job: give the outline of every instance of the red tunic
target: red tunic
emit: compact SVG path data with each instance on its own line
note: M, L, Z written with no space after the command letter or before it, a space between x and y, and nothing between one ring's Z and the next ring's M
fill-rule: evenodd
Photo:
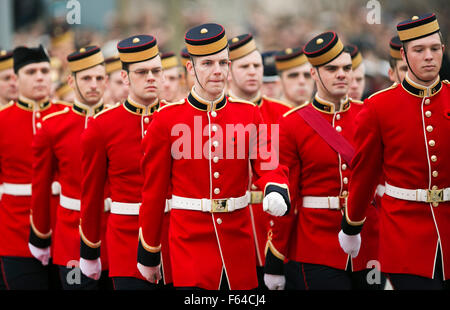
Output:
M101 235L100 223L103 210L103 189L107 183L110 189L110 197L112 202L127 203L140 203L143 180L140 169L140 162L143 155L141 145L142 139L153 117L153 113L157 110L159 103L149 106L147 112L144 107L128 99L122 104L117 105L97 115L88 125L81 138L82 156L82 170L83 176L81 194L81 216L80 229L82 240L82 257L93 259L99 253L88 253L99 249L102 240ZM136 261L138 241L138 214L130 215L114 214L112 210L108 222L106 236L108 244L109 277L134 277L143 279L138 270ZM85 255L83 252L83 247L88 249Z
M173 195L185 198L210 200L242 197L246 195L249 182L249 161L251 162L257 185L264 189L272 182L275 188L287 186L287 170L276 163L269 164L258 155L250 158L249 151L256 139L263 139L260 135L256 138L250 130L246 134L244 130L245 126L258 128L262 121L260 113L256 105L248 102L235 101L224 96L213 103L207 103L192 92L183 102L162 108L150 126L142 166L145 177L143 192L143 202L140 212L140 245L138 261L148 266L159 264L156 258L160 248L162 218L168 187L171 186ZM174 287L198 287L206 289L219 289L222 271L225 271L231 289L251 289L257 287L256 264L252 227L249 208L242 208L231 212L215 213L181 209L175 209L172 201L171 220L169 230L169 243L171 254ZM227 131L226 125L241 129ZM226 150L230 151L226 157Z
M32 153L32 140L38 129L42 127L42 117L58 111L68 106L62 102L52 101L35 102L28 99L22 98L12 103L0 112L0 170L2 174L2 181L13 186L17 185L21 188L22 194L18 195L15 189L13 194L3 193L0 209L0 247L0 256L32 257L28 247L30 228L31 191L33 158ZM50 224L52 219L48 218Z
M296 112L304 106L311 105L351 144L355 129L354 121L356 116L360 111L363 105L350 101L342 102L340 111L334 111L334 105L321 99L316 96L312 102L293 109L284 115L280 122L280 162L289 167L290 186L293 209L288 216L281 218L274 218L268 240L268 247L275 256L282 260L288 259L304 263L319 264L342 270L346 269L349 257L341 249L337 236L342 218L342 211L336 210L303 207L303 197L309 196L318 197L346 197L348 193L348 186L350 179L350 167L335 150L330 147L320 135ZM378 234L368 230L370 242L365 242L365 248L361 249L358 259L365 262L358 264L353 258L352 263L353 272L366 268L366 261L377 258L377 250ZM370 228L376 231L376 226Z
M81 190L81 135L85 129L88 119L91 115L87 108L75 102L72 108L67 107L62 111L50 115L44 119L43 126L37 133L33 141L33 170L32 221L33 232L38 235L49 235L50 228L48 220L50 210L50 206L47 198L51 190L51 181L55 173L59 172L59 182L61 186L61 194L70 199L77 200L80 204ZM58 265L67 266L69 261L78 261L80 254L80 236L79 232L80 212L75 210L68 209L59 204L57 211L57 217L55 231L52 235L54 251L53 256L53 262ZM102 218L102 234L106 232L106 224L109 212L105 212ZM102 256L102 269L108 269L108 262L105 250ZM103 104L92 108L92 112L99 113L103 108Z
M438 80L427 89L416 85L406 77L401 85L396 85L365 100L365 108L357 118L358 128L355 138L357 149L353 164L354 168L347 211L347 222L354 226L361 225L366 215L367 204L373 197L373 191L376 187L382 172L388 184L404 189L441 189L450 187L450 116L450 88L447 81L442 82ZM409 201L392 197L386 192L382 198L380 217L380 263L382 272L411 274L432 278L438 246L441 245L444 276L445 281L450 278L450 201L438 203L435 207L432 203ZM366 241L362 238L363 246Z

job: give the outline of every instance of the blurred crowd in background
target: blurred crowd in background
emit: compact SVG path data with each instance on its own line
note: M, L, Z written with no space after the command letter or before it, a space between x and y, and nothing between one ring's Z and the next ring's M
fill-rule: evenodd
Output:
M161 52L175 52L178 56L184 45L184 34L187 28L210 21L220 23L225 27L228 38L245 33L252 33L261 52L302 46L314 36L324 31L333 30L337 32L344 43L357 45L362 53L366 67L366 89L363 98L378 90L389 86L388 71L389 41L396 33L397 23L414 15L433 12L437 15L446 45L450 42L450 25L448 0L378 0L277 0L229 0L225 1L211 0L100 0L96 1L80 0L20 0L12 2L13 22L12 46L2 48L12 48L19 45L32 45L44 44L56 61L55 66L63 66L67 55L75 49L92 44L101 46L106 58L116 53L116 45L119 40L135 34L151 34L156 36ZM68 14L74 14L72 3L79 3L80 24L68 24L67 19ZM440 78L448 80L448 52L447 50ZM71 34L70 40L59 40L69 29Z

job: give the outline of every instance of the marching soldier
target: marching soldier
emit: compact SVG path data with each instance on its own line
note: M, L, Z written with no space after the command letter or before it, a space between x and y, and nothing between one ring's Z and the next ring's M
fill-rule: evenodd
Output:
M69 86L75 90L75 99L72 108L67 107L63 110L46 116L43 120L42 127L37 133L33 141L33 179L32 186L31 229L29 241L31 252L43 265L47 264L50 254L50 243L53 238L53 263L58 265L63 289L96 289L98 284L82 274L80 284L70 280L71 269L78 264L80 252L79 247L80 237L79 232L81 181L81 142L80 138L87 125L88 119L104 109L102 96L105 90L107 81L103 54L98 46L89 46L73 53L68 56L69 67L72 73L69 77ZM51 180L58 171L61 191L55 230L53 235L49 222L50 214L50 205L49 196L51 192ZM106 271L108 266L106 252L102 255L102 266ZM103 234L106 228L107 214L106 209L102 220Z
M357 46L352 44L344 47L349 50L352 60L352 82L350 83L348 96L354 101L360 101L363 96L365 88L365 66L363 62L363 57Z
M13 69L13 55L12 51L1 50L0 53L0 109L8 104L12 100L17 100L18 95L17 90L17 79Z
M313 67L310 71L318 90L312 102L295 108L286 113L280 121L280 163L288 166L293 210L287 217L274 219L274 224L268 234L265 273L265 282L269 289L284 289L285 279L283 272L283 261L287 258L297 264L297 269L302 271L302 282L296 286L312 290L319 289L353 289L351 274L353 263L340 249L336 234L339 230L342 212L347 197L353 147L351 143L355 128L354 120L362 105L352 102L347 95L351 77L352 64L350 55L344 51L344 47L336 33L328 32L319 35L310 41L304 48L304 55Z
M12 51L1 50L0 53L0 112L4 107L6 108L8 104L11 100L17 100L18 93L17 92L17 81L16 76L13 69L13 55ZM1 174L0 170L0 206L3 192L3 184ZM0 275L0 290L6 289L6 287L3 279L3 275ZM0 259L0 269L2 264Z
M268 51L262 53L263 65L264 68L263 73L263 78L262 82L261 91L262 95L273 98L277 99L281 98L282 94L282 89L281 85L280 78L276 69L275 63L275 59L276 51Z
M160 108L146 136L142 170L144 174L143 201L139 215L140 226L139 233L138 268L148 281L155 282L160 279L159 269L161 244L160 234L167 190L171 184L172 197L169 247L171 254L174 287L212 289L252 289L257 287L256 262L247 191L249 180L249 160L253 169L254 183L264 190L264 209L279 217L287 212L289 204L286 170L275 161L263 160L260 152L256 153L257 142L269 144L265 135L244 128L264 128L259 110L254 103L226 97L224 89L229 71L228 43L223 26L216 24L204 24L191 28L185 35L186 47L191 57L186 66L189 75L195 78L195 84L188 97L183 101ZM222 151L225 145L233 154L226 157ZM234 128L224 133L226 126ZM251 151L250 155L244 150ZM179 139L181 129L183 133Z
M357 254L359 247L366 242L359 234L365 222L366 211L381 174L384 174L386 191L382 198L380 217L380 263L382 272L387 273L394 289L443 289L450 278L450 229L448 224L450 220L450 164L448 160L450 156L449 136L450 130L450 89L447 81L441 81L439 75L444 48L437 19L434 13L421 16L415 16L397 25L398 34L402 43L401 54L409 69L401 84L395 84L389 88L374 95L365 101L364 108L357 119L358 127L355 137L357 147L354 159L350 194L339 238L341 246L346 253Z
M128 96L129 88L127 84L125 84L121 75L122 63L118 55L116 55L105 59L106 69L106 73L108 76L108 80L107 89L105 93L105 107L112 107L118 103L122 103L126 100Z
M164 71L164 78L163 87L161 91L161 99L170 102L175 102L185 97L185 93L181 91L181 68L179 64L178 58L171 52L161 54L162 66Z
M81 240L80 266L83 273L89 277L96 279L100 276L101 266L100 253L105 252L100 226L101 218L104 211L104 201L103 190L107 184L110 188L111 208L106 237L108 249L109 273L116 290L135 289L150 289L155 288L140 275L136 265L138 238L138 218L143 180L140 169L142 155L141 142L160 104L159 97L163 75L162 67L156 40L153 36L141 35L130 37L119 42L117 46L123 69L122 78L129 87L129 95L126 101L96 115L90 122L81 139L82 157L82 174L80 234Z
M229 40L230 60L231 61L228 92L230 97L234 99L250 101L257 105L261 113L264 122L269 125L278 123L279 118L290 109L289 105L278 100L270 98L261 95L261 86L263 78L263 66L261 54L257 49L255 42L251 34L243 34ZM263 274L264 259L265 257L264 251L269 223L269 215L264 211L262 206L263 192L253 184L250 189L250 203L249 208L255 240L257 264L258 281L260 289L264 287ZM271 131L268 127L269 137Z
M314 91L314 81L311 76L311 66L308 61L301 48L288 48L279 52L275 56L275 65L280 76L283 93L282 101L288 103L293 107L300 106L310 100Z
M4 190L0 207L0 233L2 237L0 241L0 254L2 261L6 284L9 289L46 289L49 285L49 276L48 269L32 256L28 247L28 239L30 228L30 220L32 169L32 140L37 131L42 127L42 119L47 115L62 109L66 106L58 102L49 101L51 83L49 58L44 48L41 46L37 48L18 47L13 51L14 71L17 75L19 99L9 103L0 113L0 168L2 175ZM53 222L52 218L48 219Z
M190 60L190 56L185 46L181 51L180 54L181 63L183 68L182 73L184 78L182 79L183 83L185 89L184 89L186 96L188 95L194 85L195 78L188 74L186 66L187 62Z
M394 36L390 41L389 46L390 46L389 55L390 55L389 60L390 67L388 73L390 80L395 83L400 84L404 79L404 77L407 71L408 67L406 63L402 58L401 53L402 42L398 36Z

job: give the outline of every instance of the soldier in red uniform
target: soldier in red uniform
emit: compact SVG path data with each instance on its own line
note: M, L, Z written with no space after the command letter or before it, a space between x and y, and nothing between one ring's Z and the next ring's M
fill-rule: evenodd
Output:
M12 100L17 100L18 93L17 92L17 81L16 76L13 69L13 55L12 51L1 50L0 53L0 112L4 107L6 108L8 103ZM0 170L0 206L3 192L3 183ZM3 278L3 274L0 274L0 290L6 289L6 287ZM0 270L1 268L1 261L0 259Z
M275 65L279 75L283 91L283 95L281 100L289 104L293 107L300 106L308 101L310 101L314 91L314 81L311 76L311 66L303 52L302 48L288 48L279 52L275 56Z
M167 102L176 102L185 97L185 93L181 84L182 76L181 71L182 69L176 56L173 52L168 52L161 55L162 65L164 72L164 78L163 87L161 93L161 99Z
M95 46L89 46L73 53L68 56L69 67L72 73L69 77L69 84L75 91L75 101L72 108L67 107L63 110L46 116L43 120L42 127L37 133L33 141L33 169L31 223L31 230L29 242L31 253L45 265L50 255L50 238L53 238L53 261L59 268L63 289L96 289L98 283L81 274L77 282L75 276L71 276L73 268L78 266L80 252L79 247L79 232L81 181L81 135L87 125L88 119L104 109L103 98L107 81L104 60L100 48ZM58 171L61 191L56 223L55 231L53 234L49 222L50 214L50 206L51 180ZM105 250L102 260L102 266L105 271L108 267ZM102 220L103 234L106 228L107 212L105 212Z
M28 247L28 240L30 228L30 220L32 169L32 140L38 129L42 128L42 118L49 114L63 109L66 105L49 101L51 82L49 58L44 48L41 46L37 48L16 47L13 54L14 62L14 70L17 75L18 83L19 99L8 104L0 113L0 166L4 188L0 210L0 233L2 237L0 241L0 251L6 283L9 289L48 289L49 281L48 266L44 266L32 256Z
M274 215L281 216L288 210L289 203L286 168L278 165L276 154L263 159L261 149L256 150L258 142L270 148L270 143L262 133L247 128L264 128L260 112L255 104L226 97L224 90L229 70L228 43L223 26L216 24L204 24L190 29L185 36L186 46L191 58L187 63L187 72L195 78L195 84L189 95L184 101L161 108L150 127L145 142L145 152L142 163L142 168L145 178L142 204L139 216L140 226L139 235L138 268L148 281L153 282L160 280L159 268L161 244L160 240L162 220L168 187L172 186L172 200L169 238L174 286L216 290L220 288L241 289L257 288L256 261L247 192L249 181L249 162L253 169L254 183L264 191L263 208ZM232 128L225 133L225 127ZM226 157L224 146L228 152Z
M0 53L0 110L4 106L8 104L12 100L17 100L18 95L17 88L17 79L13 69L13 55L12 51L1 50Z
M261 89L263 77L263 68L262 57L251 34L244 34L233 38L228 41L230 53L230 58L231 64L230 68L228 93L230 97L236 100L244 100L252 102L257 105L260 111L264 122L270 126L272 124L278 124L278 119L291 108L291 106L276 99L270 98L261 94ZM263 191L256 186L252 184L249 189L250 193L250 202L249 209L251 218L256 250L258 282L260 288L264 288L263 273L264 260L265 256L264 252L270 218L268 214L262 209ZM271 131L268 127L269 136Z
M391 38L389 45L389 61L390 67L388 73L390 80L394 83L400 84L403 81L408 68L406 62L402 59L401 52L402 43L397 35Z
M268 236L265 272L265 283L271 289L280 289L284 288L283 261L287 258L297 264L297 269L301 271L306 289L353 289L351 276L352 262L347 254L342 252L335 234L339 231L342 212L348 192L352 147L351 143L355 128L354 120L362 106L349 100L347 94L351 76L352 63L350 54L344 51L344 47L335 32L325 32L313 39L304 47L304 53L313 67L310 72L316 83L317 91L312 102L293 109L286 113L280 121L280 163L289 167L289 174L293 211L287 217L275 219Z
M361 244L365 245L366 240L359 233L364 223L367 209L379 180L381 173L384 173L386 190L382 200L380 214L380 263L382 272L387 273L394 289L442 289L448 285L450 262L450 172L450 147L448 143L450 131L450 89L447 81L441 81L439 75L444 49L437 20L435 14L421 15L397 24L398 33L403 45L401 49L402 56L408 65L408 72L401 84L395 84L389 88L374 95L365 101L363 109L357 119L357 129L355 139L357 148L353 163L352 179L348 203L339 238L342 247L346 253L356 255Z
M109 275L113 280L114 288L118 290L129 289L148 289L154 287L140 276L136 266L136 260L138 241L138 218L143 180L140 170L140 163L142 156L141 142L153 117L160 104L159 93L163 76L163 72L156 39L152 36L141 35L130 37L119 42L117 47L123 66L122 76L125 83L129 85L129 95L126 101L100 113L90 122L82 137L82 172L83 176L81 194L81 214L80 227L81 241L80 266L83 274L95 279L99 277L101 269L100 250L105 251L101 234L101 217L104 211L104 201L103 190L108 183L110 189L111 209L107 227L106 238L108 246Z
M356 45L350 44L344 47L349 50L352 60L352 82L350 83L348 96L355 101L359 101L363 98L365 87L365 65L363 62L363 58L361 53L359 49Z

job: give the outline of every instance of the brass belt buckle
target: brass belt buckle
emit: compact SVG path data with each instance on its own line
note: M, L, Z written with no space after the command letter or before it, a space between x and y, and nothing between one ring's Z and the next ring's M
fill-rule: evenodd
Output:
M427 198L426 202L429 203L436 203L443 202L444 200L444 193L443 189L430 189L432 190L427 190Z
M211 203L211 212L214 213L219 213L228 212L228 200L224 199L221 200L217 199L213 199Z
M344 209L347 207L348 195L346 196L339 196L339 210Z
M250 203L253 204L258 204L262 203L263 199L263 192L261 191L251 191L251 196Z

